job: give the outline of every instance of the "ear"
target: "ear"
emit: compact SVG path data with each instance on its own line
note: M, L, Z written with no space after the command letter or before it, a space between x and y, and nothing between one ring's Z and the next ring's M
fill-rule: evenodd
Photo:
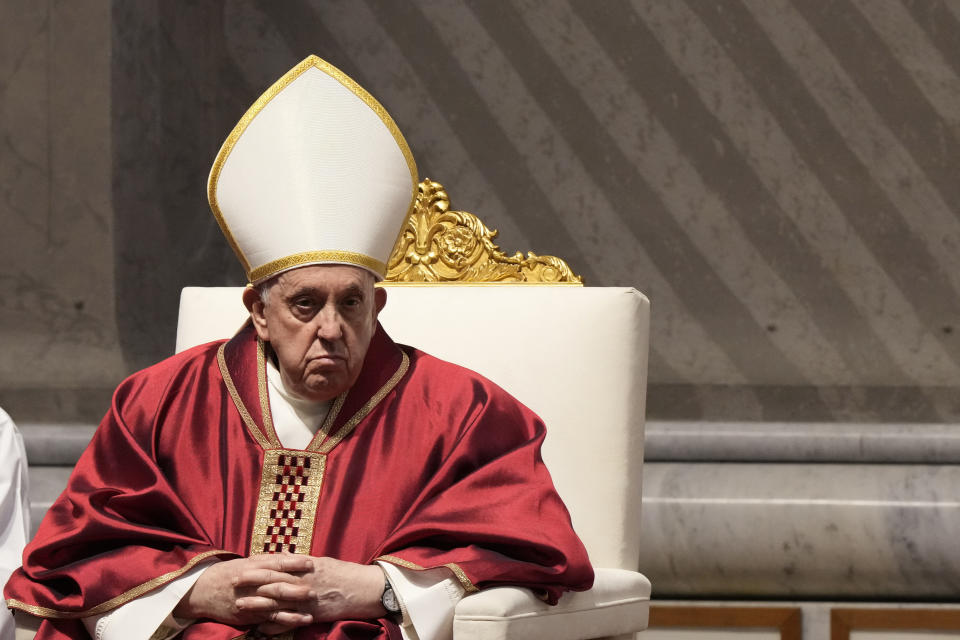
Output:
M269 333L265 313L265 305L262 300L258 289L253 287L246 287L243 292L242 297L243 302L250 314L251 321L261 340L265 341L269 341Z
M387 292L385 288L381 287L376 287L374 291L375 313L375 317L381 312L385 305L387 301Z

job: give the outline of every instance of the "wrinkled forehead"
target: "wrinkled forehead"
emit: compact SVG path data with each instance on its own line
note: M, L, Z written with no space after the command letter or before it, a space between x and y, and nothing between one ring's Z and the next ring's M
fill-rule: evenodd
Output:
M313 290L329 292L342 291L356 289L362 291L368 291L374 289L375 277L366 269L349 265L335 264L325 264L323 265L310 265L287 270L266 281L263 285L269 289L279 288L284 291L290 292L298 290Z

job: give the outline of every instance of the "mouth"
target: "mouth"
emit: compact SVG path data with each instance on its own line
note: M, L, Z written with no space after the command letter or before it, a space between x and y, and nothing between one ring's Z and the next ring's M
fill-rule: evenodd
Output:
M324 354L322 355L311 358L310 365L314 367L321 367L338 366L347 360L342 356L331 354Z

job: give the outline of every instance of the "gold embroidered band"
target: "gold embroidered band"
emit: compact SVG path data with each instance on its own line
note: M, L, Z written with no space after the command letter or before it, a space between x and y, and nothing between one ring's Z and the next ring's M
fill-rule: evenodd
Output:
M258 389L263 427L264 432L271 445L263 449L274 448L282 448L282 444L279 439L276 433L272 418L272 414L270 406L266 364L268 345L258 337L257 340L257 371Z
M302 450L271 449L264 452L260 496L256 512L250 549L252 553L272 553L283 552L309 554L326 461L326 455Z
M267 449L272 445L264 436L254 421L239 395L238 391L227 366L225 358L225 354L226 342L220 345L217 354L218 365L226 387L242 419L250 434L262 448Z
M382 278L386 272L386 265L381 261L361 253L336 250L320 250L300 253L278 259L252 269L248 274L248 278L251 283L257 284L262 281L285 270L300 266L316 263L343 263L363 267L377 273Z

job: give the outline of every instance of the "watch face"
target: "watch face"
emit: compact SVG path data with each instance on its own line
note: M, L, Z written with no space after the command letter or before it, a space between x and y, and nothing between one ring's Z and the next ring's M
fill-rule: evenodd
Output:
M388 586L383 592L381 600L385 609L392 613L396 613L400 611L399 603L395 594L392 588Z

